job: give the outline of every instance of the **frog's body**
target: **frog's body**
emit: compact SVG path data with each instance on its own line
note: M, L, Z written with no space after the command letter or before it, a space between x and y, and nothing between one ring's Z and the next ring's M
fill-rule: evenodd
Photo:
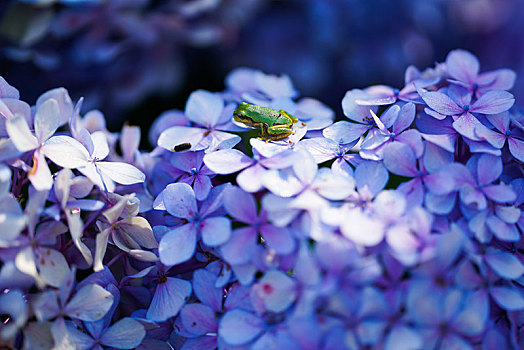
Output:
M242 102L234 112L234 120L242 123L246 125L260 130L260 138L261 138L267 141L272 140L274 141L283 139L294 133L291 126L299 120L283 110L278 111L274 109L250 104Z

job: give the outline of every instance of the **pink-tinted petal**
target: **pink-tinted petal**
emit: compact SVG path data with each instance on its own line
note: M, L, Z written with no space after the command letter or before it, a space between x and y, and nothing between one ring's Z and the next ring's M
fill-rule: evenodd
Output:
M158 250L160 259L162 263L168 266L175 265L189 260L193 255L196 245L196 229L193 224L185 224L185 225L177 227L164 235L160 241Z
M154 321L164 321L176 315L185 303L187 299L191 294L192 288L190 282L176 278L167 277L163 282L161 281L157 286L152 300L146 315L147 319Z

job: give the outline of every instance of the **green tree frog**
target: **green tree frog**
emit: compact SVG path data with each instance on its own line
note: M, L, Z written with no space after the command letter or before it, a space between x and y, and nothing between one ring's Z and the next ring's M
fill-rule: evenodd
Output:
M260 138L267 141L271 140L275 141L283 139L294 133L291 126L299 120L283 110L278 111L274 109L241 102L233 114L234 120L243 124L260 130Z

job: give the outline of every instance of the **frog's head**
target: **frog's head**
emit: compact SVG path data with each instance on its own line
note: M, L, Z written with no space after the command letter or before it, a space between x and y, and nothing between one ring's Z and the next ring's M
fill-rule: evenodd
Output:
M247 103L243 102L241 102L233 113L235 121L244 122L252 121L252 118L250 117L253 106Z

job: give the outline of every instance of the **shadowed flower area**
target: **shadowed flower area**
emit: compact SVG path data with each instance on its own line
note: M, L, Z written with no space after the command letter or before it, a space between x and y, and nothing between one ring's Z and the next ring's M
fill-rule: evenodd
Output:
M33 68L0 78L0 348L29 350L64 349L212 350L217 349L388 349L524 349L524 122L517 69L500 68L456 44L448 35L447 23L453 19L459 34L510 30L512 0L478 0L467 2L437 1L361 2L348 0L271 2L263 11L263 0L115 1L28 0L3 2L0 6L8 14L1 18L0 65L8 71L19 64ZM232 69L217 89L188 72L187 94L177 108L167 109L153 101L138 112L148 126L123 125L119 131L110 131L122 111L158 90L179 84L185 63L206 72L223 69L218 59L236 53ZM317 92L334 73L344 86L341 94L327 88L328 101L302 95ZM393 24L403 43L373 33L373 28ZM285 73L271 75L256 68L258 61ZM300 29L305 40L285 41ZM316 31L306 32L302 22L313 21ZM387 76L403 76L404 80L393 85ZM32 75L32 84L27 83L14 77ZM240 26L244 27L237 46L233 41ZM214 46L195 55L195 46ZM391 18L371 7L391 10ZM367 22L360 17L367 13L376 14ZM205 59L190 59L217 50ZM274 35L283 27L293 30ZM339 38L351 31L346 42ZM354 88L361 77L366 83ZM406 20L394 22L395 14Z

